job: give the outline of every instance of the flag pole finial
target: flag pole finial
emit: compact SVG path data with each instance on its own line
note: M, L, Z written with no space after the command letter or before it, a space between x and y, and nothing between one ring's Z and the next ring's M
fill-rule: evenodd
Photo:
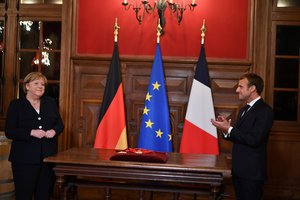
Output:
M162 33L162 28L160 24L160 19L158 19L157 32L157 43L160 43L160 37Z
M201 44L204 45L205 34L206 30L205 23L205 19L203 19L203 23L201 29L201 33L202 31L201 35L202 39L201 40Z
M117 18L115 19L114 30L114 42L117 42L118 36L118 29L120 29L120 28L117 23Z

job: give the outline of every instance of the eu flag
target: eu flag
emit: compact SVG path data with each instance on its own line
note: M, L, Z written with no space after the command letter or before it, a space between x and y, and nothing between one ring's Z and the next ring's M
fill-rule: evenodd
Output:
M163 68L161 54L160 44L158 43L156 47L156 53L153 65L148 88L145 100L145 105L143 110L143 114L140 128L140 132L138 144L138 148L141 148L155 151L166 152L172 152L172 138L170 124L169 112L167 95L165 85Z

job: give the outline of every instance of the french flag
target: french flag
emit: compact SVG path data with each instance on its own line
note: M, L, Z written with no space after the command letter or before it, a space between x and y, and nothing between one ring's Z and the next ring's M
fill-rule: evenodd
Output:
M180 148L180 153L214 154L218 156L219 152L217 129L211 124L210 119L215 118L215 114L214 109L212 95L207 63L206 58L204 45L202 44L201 48L201 52L198 61L195 74L192 85L185 119Z

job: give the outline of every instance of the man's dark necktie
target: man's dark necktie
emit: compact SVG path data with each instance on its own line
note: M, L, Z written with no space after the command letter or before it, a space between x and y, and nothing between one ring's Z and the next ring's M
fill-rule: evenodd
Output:
M241 116L242 118L244 116L251 106L247 104L248 105L246 105L242 108L242 112L240 113L242 113Z

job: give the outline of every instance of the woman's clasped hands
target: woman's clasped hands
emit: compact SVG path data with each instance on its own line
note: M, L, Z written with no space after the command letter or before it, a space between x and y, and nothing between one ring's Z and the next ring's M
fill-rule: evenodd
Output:
M45 131L40 129L34 129L32 130L30 135L32 136L40 139L44 137L47 138L52 138L54 137L56 133L53 129Z

